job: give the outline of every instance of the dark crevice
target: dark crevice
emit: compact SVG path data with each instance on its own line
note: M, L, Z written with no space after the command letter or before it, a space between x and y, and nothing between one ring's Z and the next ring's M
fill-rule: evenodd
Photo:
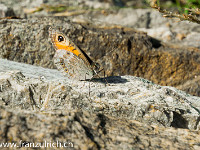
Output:
M99 126L103 132L103 134L107 134L107 132L105 128L106 122L106 118L103 114L99 114L97 115L100 121L100 125Z
M111 1L115 4L113 5L120 7L124 7L125 5L125 3L121 0L113 0Z
M4 130L4 135L5 141L9 141L8 136L9 128L12 126L8 125L7 125Z
M35 101L34 98L34 94L30 86L29 87L29 95L32 108L33 108L34 110L33 105L36 106L37 106Z
M181 116L183 115L178 113L174 111L173 112L173 120L171 124L171 126L177 128L181 128L188 129L188 121L186 120L184 120L186 119Z
M93 141L96 145L98 150L100 150L100 146L94 139L94 137L92 133L91 133L89 128L82 124L79 118L75 115L74 120L78 122L79 122L79 123L83 128L84 129L86 134L89 139L91 139L91 141Z
M9 105L10 101L6 101L3 97L1 100L3 101L6 106Z
M127 43L128 51L129 55L132 47L132 45L130 39L129 39Z
M153 48L158 48L162 46L161 41L160 41L156 39L151 37L151 41Z
M198 118L195 125L194 129L196 130L200 121L200 117L198 117Z

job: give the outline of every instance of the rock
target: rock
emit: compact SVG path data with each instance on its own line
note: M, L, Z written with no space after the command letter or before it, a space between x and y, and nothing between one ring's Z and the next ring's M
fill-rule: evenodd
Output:
M1 125L0 132L1 130L0 140L3 142L13 141L18 146L29 147L29 149L35 149L30 147L39 143L44 146L48 144L48 148L55 146L54 149L65 149L59 146L67 146L68 148L81 149L150 149L155 149L158 147L164 149L168 148L171 149L199 149L199 131L192 131L185 129L166 128L155 126L149 126L133 120L119 119L105 115L101 113L90 113L86 111L74 110L67 110L51 112L43 112L19 111L20 110L11 111L1 106L0 111L1 116L0 121Z
M63 17L57 18L50 18L46 17L41 19L32 18L27 20L23 19L9 20L1 20L0 31L1 32L0 37L1 38L0 45L1 52L0 53L0 58L4 58L15 61L42 66L42 67L55 68L52 59L55 53L49 40L48 31L49 26L61 28L61 31L66 34L84 51L88 54L91 59L99 63L108 76L118 75L132 75L142 77L150 80L158 84L179 87L187 82L191 82L191 86L194 82L190 81L200 74L200 62L199 57L200 53L198 48L194 48L184 47L172 44L170 45L163 43L146 35L145 33L137 31L133 29L119 26L96 26L92 24L87 24L73 23L69 20ZM191 94L199 95L199 83L196 82ZM190 92L191 87L184 87L185 92Z
M77 82L73 82L64 77L56 70L39 67L0 59L0 119L1 126L0 131L0 140L3 142L15 142L19 146L27 146L31 143L58 142L66 142L68 147L91 149L124 149L131 148L154 149L159 146L161 148L173 148L177 149L182 147L189 148L198 149L200 124L199 125L200 109L200 98L189 95L172 87L162 87L144 79L131 76L120 76L106 78L109 84L105 87L102 79L96 79L92 82L83 81ZM48 107L42 111L40 110L46 96L50 87L51 90L49 100ZM197 131L191 131L187 129L199 130ZM90 96L89 93L89 85L90 87Z
M11 17L15 16L15 14L12 8L10 8L2 4L0 4L0 18Z
M0 48L4 51L0 53L0 57L26 63L39 65L45 67L53 68L53 64L48 60L51 60L54 53L50 47L50 44L46 42L48 38L47 30L49 25L55 26L59 25L70 37L82 49L94 60L100 63L106 71L106 75L133 75L143 77L161 85L167 85L176 87L189 93L199 96L200 89L198 87L200 86L199 82L194 83L192 80L199 75L200 70L199 61L199 37L199 24L184 22L178 22L171 19L164 18L160 13L147 9L135 9L129 8L109 10L114 6L116 2L127 5L128 1L104 1L103 3L98 1L87 1L81 0L76 2L70 1L59 3L53 0L49 1L28 1L22 0L18 4L4 0L1 2L7 7L13 8L16 14L22 17L33 18L28 20L2 21L1 36L2 41L8 41L0 44ZM146 32L154 38L148 37L145 33L139 32L131 28ZM183 87L182 85L190 82L191 87ZM52 15L59 16L67 16L67 18L63 17L58 17L52 19ZM72 10L67 6L69 5L78 9ZM98 6L104 10L93 9ZM51 16L40 19L43 16ZM15 33L15 28L19 32ZM25 34L18 35L20 32ZM72 21L78 24L70 23ZM25 41L29 38L29 42ZM12 38L12 35L17 36ZM48 50L49 53L44 53ZM108 7L104 6L108 4ZM89 9L84 9L86 7Z
M112 3L112 1L108 2L99 2L99 0L87 1L89 0L76 0L78 1L70 0L65 1L49 0L26 0L22 0L18 1L18 0L9 1L5 0L1 0L1 3L5 5L14 9L14 11L17 15L18 16L22 18L29 18L33 16L48 16L49 14L54 13L62 12L69 9L69 10L73 10L75 9L73 8L78 8L74 10L86 9L103 9L101 8L107 9L115 6L115 3Z
M66 143L68 147L74 147L74 149L159 149L199 149L200 109L200 98L185 93L172 87L156 85L146 79L162 85L170 85L183 90L190 94L200 96L200 56L198 36L199 36L199 25L186 22L176 22L171 19L164 18L158 12L147 9L135 9L129 8L119 9L112 6L133 6L136 1L118 0L95 1L81 0L76 1L36 0L15 0L11 1L1 0L0 11L5 15L7 10L13 10L15 15L24 19L0 19L0 59L0 74L0 140L4 142L14 142L23 147L29 146L34 143L57 142L57 144ZM105 87L105 78L95 79L90 82L86 81L74 82L69 80L56 70L46 68L55 68L53 61L54 51L49 40L48 33L49 26L56 27L68 36L93 60L99 63L109 77L106 78L108 83ZM134 75L140 77L127 76Z
M21 109L32 110L30 109L40 110L42 104L45 99L49 86L51 90L50 94L49 107L50 110L55 110L59 109L63 110L68 109L80 109L87 110L91 112L100 112L121 118L133 119L147 124L160 126L193 129L198 130L200 125L198 119L200 115L200 106L199 104L200 98L191 96L183 92L171 87L165 87L159 86L142 78L127 76L120 77L120 76L106 78L109 85L105 87L103 79L97 79L90 83L85 81L79 82L72 82L64 78L59 71L33 66L25 64L21 64L4 60L1 60L1 74L0 78L1 88L1 98L2 106L6 106L13 109ZM10 70L16 70L16 69L22 72L7 72Z
M138 30L146 32L148 35L153 37L161 41L182 46L188 46L200 48L200 44L199 38L195 38L195 37L199 37L199 30L200 26L199 24L186 21L180 21L177 19L165 18L158 12L154 10L150 9L139 9L125 8L123 9L122 9L110 11L107 10L107 15L102 14L97 11L91 11L93 12L73 16L73 20L85 19L86 21L91 20L89 21L101 24L108 24L121 25L121 26L133 28ZM181 34L186 36L185 37L184 39L180 41L178 37L177 39L177 34Z
M0 57L20 62L24 62L30 64L39 65L45 67L53 68L53 62L51 61L54 54L51 43L49 42L48 29L51 23L51 27L59 27L55 24L60 24L59 28L62 27L62 32L66 33L74 42L90 56L93 60L98 61L102 60L100 64L104 65L106 71L107 69L108 74L119 74L119 71L123 74L127 73L122 70L115 72L112 69L112 65L116 58L116 54L110 55L115 51L121 53L120 55L128 55L129 51L133 48L138 51L143 50L152 49L151 38L144 33L133 30L125 31L127 30L122 27L117 28L113 27L107 29L101 28L97 28L96 26L90 25L72 23L68 20L64 18L43 18L36 21L35 19L25 20L3 20L1 21L3 25L0 28L1 34L1 39L0 48L1 50ZM123 60L119 59L119 65L128 65L128 64L124 64L127 56L125 56ZM114 58L105 58L110 56ZM128 63L132 60L127 60ZM110 61L114 61L111 63L110 65ZM104 61L107 59L107 62Z
M20 2L17 0L10 1L2 0L1 4L7 7L12 8L17 16L23 18L28 18L46 16L59 15L64 16L68 16L70 15L72 19L77 20L83 20L103 24L112 24L135 28L142 30L148 33L148 35L153 35L154 38L176 44L183 45L187 46L200 47L198 38L194 39L190 36L194 37L199 36L199 24L193 23L186 21L180 21L177 19L165 18L158 12L154 10L150 9L133 9L133 7L144 7L144 2L142 1L111 0L104 1L96 0L91 1L87 0L81 0L75 1L71 0L59 2L56 0L39 0L35 1L31 0L21 0ZM174 35L179 34L185 34L187 38L181 41ZM158 33L158 30L162 30L163 35ZM125 6L130 8L118 9ZM76 13L80 11L85 13ZM164 36L170 34L167 38ZM102 13L102 9L104 13Z
M184 91L188 91L188 93L191 93L193 95L200 95L200 87L199 89L200 81L200 76L195 76L195 78L194 78L191 80L190 80L187 82L181 85L177 86L178 89L182 89Z

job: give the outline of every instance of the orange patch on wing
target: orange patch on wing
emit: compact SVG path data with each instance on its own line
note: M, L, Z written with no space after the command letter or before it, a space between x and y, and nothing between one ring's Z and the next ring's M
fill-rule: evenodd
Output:
M63 49L67 50L68 45L67 47L64 43L60 43L56 42L54 43L57 49Z
M72 46L67 46L66 44L62 43L55 43L56 47L59 49L63 49L71 52L78 56L82 54Z
M57 49L61 49L71 52L80 58L88 65L90 65L89 61L87 59L84 55L85 54L82 54L80 50L74 47L69 43L69 44L64 43L66 42L59 42L54 40L54 45L56 48Z
M78 56L82 54L72 46L69 47L68 46L66 50L68 50Z

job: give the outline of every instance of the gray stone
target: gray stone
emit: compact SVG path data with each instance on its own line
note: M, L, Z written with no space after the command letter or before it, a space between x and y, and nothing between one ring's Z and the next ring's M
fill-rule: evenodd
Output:
M4 60L1 60L1 78L1 95L2 105L8 105L12 108L28 109L29 111L33 106L37 110L41 109L41 105L47 94L49 86L51 87L49 105L48 109L52 110L59 109L79 109L88 110L91 112L100 112L121 118L133 119L152 125L156 125L160 126L182 128L199 130L200 126L199 120L200 114L200 98L192 96L176 89L171 87L163 87L141 78L130 76L119 76L106 78L109 85L105 86L102 82L106 82L102 79L96 79L92 82L83 81L77 82L73 82L64 78L58 71L32 66ZM20 72L6 72L9 70L16 70L22 71L22 75Z
M49 26L60 28L60 31L64 33L79 47L94 61L100 64L102 68L104 68L106 75L110 76L117 75L132 75L142 77L161 85L168 85L177 87L181 87L187 92L192 92L189 94L199 96L199 82L196 82L192 91L189 87L180 86L195 78L200 74L200 56L198 49L189 47L166 44L150 37L145 33L133 29L120 26L100 26L92 24L78 23L73 23L69 18L61 17L45 17L43 18L19 19L10 20L6 19L0 20L0 57L5 59L37 65L50 68L55 68L52 59L55 53L49 40L48 30ZM192 81L191 85L195 83Z
M179 21L179 19L164 18L161 13L157 12L156 10L148 9L132 9L134 8L113 9L113 6L119 6L125 4L122 6L129 6L129 2L123 1L100 1L96 0L94 1L84 0L72 1L74 0L62 1L62 2L55 0L36 0L38 1L28 0L30 1L24 0L20 1L16 0L10 1L2 0L2 5L13 9L17 16L22 17L22 18L26 17L30 18L34 16L50 16L54 15L59 16L63 16L67 15L69 17L73 18L73 20L80 20L88 22L93 22L101 24L111 24L120 25L133 28L136 28L146 32L151 36L158 39L163 41L181 45L183 44L189 46L200 47L199 42L190 37L199 36L199 25L195 23L191 23L187 21ZM176 34L184 34L185 39L184 40L177 38ZM60 12L56 9L63 6L67 8ZM70 7L75 7L72 12ZM84 10L84 12L79 13L80 10ZM163 34L158 33L160 29ZM103 11L99 11L98 9L103 9ZM136 1L138 3L142 3L137 1ZM54 8L55 10L51 10ZM191 35L191 31L193 34Z
M171 44L175 44L188 46L195 47L200 47L199 41L198 39L200 38L193 38L195 37L199 37L199 32L200 25L196 23L194 23L187 21L179 21L179 19L173 18L174 19L162 17L162 14L154 10L150 9L137 9L128 8L124 9L120 9L117 11L113 11L112 13L106 12L109 14L105 15L100 14L102 13L95 12L91 12L94 14L82 14L78 16L75 16L74 20L79 20L75 18L85 18L85 20L92 20L92 22L96 22L100 24L104 23L105 24L111 24L120 25L137 29L141 31L147 32L148 35L153 37L157 39ZM185 36L182 38L178 38L177 34L182 34Z
M199 43L198 39L200 30L199 25L186 22L177 22L176 20L163 18L160 13L150 10L126 8L122 9L113 9L113 6L132 6L136 1L128 3L124 0L116 1L110 0L106 1L74 0L63 1L51 0L1 0L0 9L1 17L11 16L12 9L16 16L30 19L19 19L15 20L5 19L0 19L0 58L6 58L10 60L0 59L0 142L14 142L22 146L32 143L44 143L44 141L58 142L67 142L68 146L77 149L199 149L200 130L200 98L188 94L173 87L157 85L147 80L148 79L162 85L171 85L195 95L200 96L200 62ZM39 67L55 68L52 60L54 53L48 37L48 26L57 27L71 39L95 61L101 64L107 75L119 75L106 77L108 83L105 87L105 78L77 82L69 80L56 70ZM132 76L120 76L122 75L133 75L142 77L147 79ZM60 11L60 7L66 8ZM27 65L33 64L38 66Z
M16 144L16 146L24 146L19 149L35 149L33 146L37 144L43 146L48 149L67 149L56 144L57 142L64 146L64 142L67 148L80 149L92 149L96 150L103 149L109 150L110 149L157 149L159 146L159 149L193 149L198 150L199 148L200 136L199 131L192 131L185 129L166 128L157 126L150 126L134 120L120 119L99 113L92 113L80 110L70 110L66 109L61 111L47 111L43 112L22 110L10 110L1 106L0 107L0 120L1 126L0 130L1 132L0 137L1 143L12 142ZM13 150L13 147L8 148Z
M200 126L199 120L200 114L200 98L189 95L172 87L163 87L141 78L130 76L118 76L106 78L109 84L105 87L102 79L96 79L91 82L86 81L74 82L65 78L57 70L47 69L26 64L18 63L6 60L0 59L0 126L0 138L1 142L14 142L19 146L28 147L36 143L44 144L44 142L54 143L59 142L61 143L66 142L68 147L72 147L76 149L154 149L158 148L165 149L199 149L200 135L199 130ZM50 90L49 102L46 108L41 111L41 107ZM191 131L187 129L193 129L198 131ZM60 149L58 146L53 149Z
M14 17L15 15L15 14L12 8L10 8L5 5L0 3L0 18L10 17Z

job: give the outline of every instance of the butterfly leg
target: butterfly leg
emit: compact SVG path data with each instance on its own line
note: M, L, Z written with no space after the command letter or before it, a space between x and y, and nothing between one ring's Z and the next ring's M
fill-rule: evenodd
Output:
M106 86L106 82L108 85L108 82L105 77L105 69L104 71L104 75L105 83L105 88Z
M106 70L102 69L97 72L95 72L95 76L99 76L97 77L101 78L98 74L103 71L104 71L104 75L105 87L107 86L105 85L109 85L109 84L105 77L105 71Z

